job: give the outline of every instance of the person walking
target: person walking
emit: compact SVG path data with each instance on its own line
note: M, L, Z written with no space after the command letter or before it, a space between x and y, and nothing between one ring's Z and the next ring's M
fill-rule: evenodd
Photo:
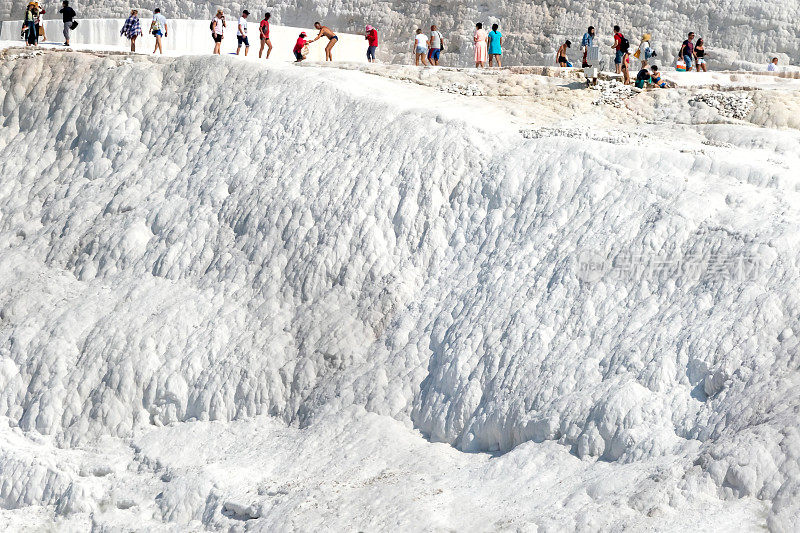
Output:
M319 32L318 36L309 42L314 42L322 37L327 37L329 41L325 48L326 61L332 61L332 49L338 41L338 36L328 27L323 25L319 22L315 22L314 26Z
M129 16L125 21L120 33L120 35L125 37L130 40L130 48L131 52L135 52L135 44L137 37L142 35L140 20L138 17L138 10L132 9Z
M493 59L497 62L497 67L502 67L501 63L502 47L503 38L502 33L498 31L498 24L492 24L492 31L488 33L488 63L491 68Z
M365 30L365 38L368 44L367 53L367 58L368 62L375 62L375 55L378 45L378 35L377 31L374 27L370 25L366 25Z
M480 22L476 24L476 30L473 39L475 49L474 54L476 68L485 67L488 54L487 44L488 36L487 32L483 29L483 25Z
M300 62L307 58L304 52L306 49L308 42L305 38L307 36L305 32L301 32L297 40L293 50L296 60L295 62Z
M224 31L226 27L226 22L223 10L218 8L216 15L211 22L211 28L212 38L214 42L214 47L212 55L221 55L221 43L224 38Z
M623 48L623 44L627 44L627 40L621 32L619 25L615 25L613 29L614 31L614 43L612 47L615 51L615 65L616 73L619 74L622 72L622 62L624 54Z
M591 66L588 62L588 52L590 47L594 46L595 29L593 26L589 26L581 41L581 48L583 53L582 62L582 69Z
M649 60L653 53L650 42L651 40L651 35L646 33L642 37L639 47L634 55L641 63L641 69L646 69Z
M70 37L71 31L76 24L74 20L76 13L73 8L69 6L68 0L64 0L62 3L62 7L58 12L62 14L63 28L63 35L65 39L64 46L70 46Z
M266 60L267 58L268 60L272 50L272 45L269 34L270 30L270 25L269 20L271 17L271 13L267 11L264 15L264 19L260 23L259 29L260 41L260 45L259 58L261 58L265 45L267 46Z
M237 32L237 46L236 55L239 55L241 48L244 43L245 46L245 56L247 56L249 51L250 46L249 41L247 34L247 18L249 15L249 11L245 9L240 17L238 21Z
M168 35L167 19L161 14L160 8L155 8L150 28L151 35L154 35L156 41L153 53L154 55L157 51L163 55L162 41L162 37L166 38Z
M432 25L430 28L431 30L429 42L430 46L428 54L428 60L431 65L438 66L441 52L444 46L444 40L436 25Z
M697 41L694 47L694 53L696 65L696 71L700 71L707 72L707 66L705 57L704 40L701 38L697 40Z
M415 65L419 67L420 60L424 66L427 66L426 56L428 52L428 37L418 28L415 35L413 47L414 47L415 59Z
M683 42L679 53L679 57L683 59L685 66L686 71L691 71L692 67L693 60L695 59L694 48L694 39L695 35L693 32L689 32L687 40Z

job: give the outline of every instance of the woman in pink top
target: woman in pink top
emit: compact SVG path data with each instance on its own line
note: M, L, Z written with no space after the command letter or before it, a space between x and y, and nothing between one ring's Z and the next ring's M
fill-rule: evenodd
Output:
M481 23L476 23L476 30L474 35L475 57L476 68L480 67L484 67L488 57L488 34L483 28Z

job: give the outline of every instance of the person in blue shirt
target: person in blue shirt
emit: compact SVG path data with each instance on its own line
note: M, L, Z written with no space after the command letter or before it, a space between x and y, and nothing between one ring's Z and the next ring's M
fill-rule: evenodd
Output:
M589 26L587 31L584 35L581 42L581 47L583 52L582 65L583 68L590 66L587 59L588 53L588 49L593 46L593 42L595 34L595 29L593 26Z
M489 43L488 47L489 65L491 68L493 59L497 62L497 66L501 67L502 44L503 40L502 33L498 31L498 24L492 24L492 31L488 33Z

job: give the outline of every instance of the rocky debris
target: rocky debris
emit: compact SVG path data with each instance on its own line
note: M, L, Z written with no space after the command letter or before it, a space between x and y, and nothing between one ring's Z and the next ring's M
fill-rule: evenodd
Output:
M627 144L641 142L637 139L632 139L628 135L621 133L615 133L603 131L593 131L589 129L569 128L551 128L545 127L543 128L529 129L519 130L523 137L527 139L533 139L549 137L564 137L582 139L588 139L615 144Z
M750 112L754 104L750 96L746 94L715 92L698 94L689 101L690 104L701 103L714 108L723 116L740 120L745 119Z
M590 89L599 91L599 97L593 103L593 105L610 105L614 107L620 107L623 100L631 98L637 93L632 86L621 83L615 80L601 80L595 85L590 86Z
M482 96L486 94L483 88L476 84L464 84L456 82L453 82L440 87L440 90L450 93L454 93L469 96Z

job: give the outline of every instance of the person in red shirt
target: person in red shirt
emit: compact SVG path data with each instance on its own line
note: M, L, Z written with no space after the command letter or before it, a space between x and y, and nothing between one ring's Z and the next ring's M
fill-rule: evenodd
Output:
M266 57L268 60L272 49L272 45L269 36L269 20L272 15L268 12L264 14L264 19L260 23L259 31L260 35L260 40L261 44L259 54L260 59L264 50L265 45L268 47Z
M614 44L612 47L615 51L615 61L616 73L620 75L622 68L622 61L625 51L622 50L622 44L624 37L618 25L615 25L613 29L614 31Z
M310 42L305 39L307 33L301 32L293 50L294 54L296 58L296 62L299 62L307 58L302 54L303 48Z
M378 46L378 37L377 30L370 25L367 25L366 28L365 38L368 42L367 56L368 62L375 62L375 53Z

